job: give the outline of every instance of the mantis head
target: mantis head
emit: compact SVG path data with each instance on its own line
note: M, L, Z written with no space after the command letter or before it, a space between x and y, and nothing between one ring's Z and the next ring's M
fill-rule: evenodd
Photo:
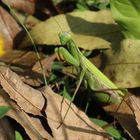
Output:
M71 40L71 35L69 33L65 32L63 32L59 33L59 35L60 41L62 45L66 45L68 42L69 41Z

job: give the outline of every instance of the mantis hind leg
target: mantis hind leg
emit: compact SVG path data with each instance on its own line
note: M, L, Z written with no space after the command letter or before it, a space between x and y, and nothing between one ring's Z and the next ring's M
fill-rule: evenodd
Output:
M86 73L88 78L87 80L86 78L87 88L88 88L91 95L92 100L99 103L103 105L110 104L118 102L117 101L111 94L111 92L114 92L110 90L109 90L100 83L98 79L94 77L95 76L90 73Z
M57 128L59 128L61 126L65 119L72 104L73 100L74 100L78 90L83 80L85 73L85 71L83 69L80 74L79 81L76 88L74 93L71 99L70 103L66 112L63 118L61 123L60 124Z

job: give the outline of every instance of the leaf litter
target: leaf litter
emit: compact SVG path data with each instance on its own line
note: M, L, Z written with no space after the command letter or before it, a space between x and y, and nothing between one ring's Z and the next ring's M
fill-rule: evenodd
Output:
M0 67L1 71L0 78L1 85L5 91L1 91L6 95L9 94L10 98L8 96L4 97L0 97L0 105L9 105L13 106L12 113L8 112L7 115L11 117L17 121L25 130L31 139L45 139L43 138L54 139L49 135L52 134L55 139L59 138L66 139L64 138L80 139L84 138L95 139L111 139L106 135L103 130L90 122L83 112L79 111L73 104L70 111L63 125L58 129L56 129L59 125L64 115L68 105L69 105L69 101L65 100L60 96L56 94L48 87L44 90L39 91L25 84L21 80L22 78L13 72L9 69L4 67ZM66 31L71 31L73 35L74 41L76 38L76 42L78 42L79 47L91 50L95 49L99 49L110 48L110 46L120 46L120 40L123 38L118 27L114 22L111 15L109 11L99 12L95 12L94 16L93 12L86 12L82 14L76 13L77 14L71 13L65 16L64 15L60 15L55 18L57 22L56 23L53 18L47 21L39 23L31 29L31 33L37 44L45 44L50 45L59 44L58 34L61 30L57 23L61 24L62 20L65 23ZM120 107L121 111L114 115L126 130L133 138L138 139L139 137L139 131L135 129L136 124L133 112L129 109L127 110L128 107L125 103L124 107ZM89 17L89 21L85 22L84 27L86 27L87 23L91 22L90 27L93 25L93 20L98 23L98 25L93 27L99 27L99 23L104 24L111 24L111 26L105 26L108 28L96 28L97 30L92 31L92 37L90 34L86 34L86 29L82 27L78 28L73 23L81 23L83 17ZM123 51L126 51L129 56L131 49L127 50L131 45L135 44L135 41L126 40L122 44L122 54L125 56ZM134 103L132 99L133 107L137 123L139 128L138 110L139 111L135 104L139 104L138 102ZM51 130L49 134L42 124L42 117L47 122ZM31 45L30 41L25 36L25 39L21 45L23 47ZM130 82L125 83L125 81L118 80L118 85L126 87ZM139 86L139 80L136 81L132 80L135 82L131 82L131 87L135 87ZM57 26L56 30L53 32L46 30L46 25L54 29L53 27ZM38 68L38 64L36 63L33 68L36 72L40 71ZM121 70L117 71L114 65L114 68L118 74L120 78L122 78L120 73L124 71ZM48 34L41 34L44 32L37 32L42 29L48 31ZM132 74L137 75L139 65L136 65L136 71ZM114 29L114 33L111 34L106 31ZM83 33L79 35L77 33L83 28ZM89 15L89 13L92 13L93 17L86 16L86 14ZM114 58L109 60L117 60L118 54ZM80 40L85 41L81 43L77 41ZM93 42L93 47L91 44L91 39ZM22 29L18 29L17 33L21 30ZM37 98L33 96L36 94ZM111 110L114 111L112 106ZM45 38L39 38L43 36ZM47 40L51 38L53 40ZM132 59L131 55L129 59ZM47 62L45 60L41 62ZM20 65L23 62L19 62ZM103 16L105 18L103 21ZM104 72L108 74L105 70ZM100 35L97 34L100 32ZM102 17L101 19L98 17ZM29 84L33 86L33 84ZM51 68L51 62L50 64ZM133 76L138 77L139 76Z
M139 118L140 114L140 97L138 96L133 95L133 96L130 97L131 106L132 106L135 116L136 122L137 122L137 126L140 132L140 116Z
M17 40L17 38L16 38L18 33L22 30L21 28L16 21L6 10L1 7L0 8L0 32L4 40L4 49L5 51L9 51L13 49L15 41L17 45L18 44L21 38L20 37L19 35Z
M7 98L0 98L2 101L1 105L4 102L8 103L10 101L12 106L14 110L10 111L15 111L14 115L9 115L23 126L27 134L31 132L26 128L25 124L30 124L28 127L30 126L30 130L34 129L34 132L37 131L36 134L41 138L48 138L48 137L52 139L50 134L43 128L41 123L39 117L43 117L48 124L52 132L54 139L62 139L60 140L70 139L95 139L102 140L113 139L107 135L102 128L92 123L85 114L85 113L81 111L74 105L72 105L70 110L66 119L62 125L59 129L57 128L60 124L63 117L68 107L69 103L69 101L58 95L53 92L49 86L45 89L40 91L33 88L23 83L18 75L10 70L9 68L5 67L0 67L0 81L1 85L6 93L3 94L8 94L10 98L9 97L7 102ZM24 118L23 119L19 119L17 120L18 115L19 115ZM29 135L29 136L34 137L34 133Z

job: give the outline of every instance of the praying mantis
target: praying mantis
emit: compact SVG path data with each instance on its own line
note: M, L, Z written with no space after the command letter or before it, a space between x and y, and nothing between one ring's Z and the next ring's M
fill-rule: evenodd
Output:
M81 53L78 47L77 47L70 34L66 32L61 32L60 34L59 32L59 37L61 45L66 46L67 46L67 49L63 47L57 48L55 49L56 55L57 53L58 58L62 59L66 61L72 65L76 67L77 72L79 75L79 81L76 89L71 100L68 108L63 118L63 119L62 123L64 121L76 94L83 80L84 79L85 79L89 88L93 91L98 91L107 92L105 93L109 95L110 99L107 101L112 102L111 98L115 99L116 102L121 102L122 98L125 94L110 80L92 63Z

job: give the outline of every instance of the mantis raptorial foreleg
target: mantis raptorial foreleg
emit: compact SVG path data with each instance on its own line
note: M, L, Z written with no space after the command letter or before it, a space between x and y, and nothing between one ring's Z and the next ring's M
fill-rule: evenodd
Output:
M79 49L74 42L71 37L70 34L66 33L67 32L63 32L59 34L60 41L62 45L66 45L67 47L67 51L66 49L62 47L55 50L56 54L62 59L63 59L69 63L75 66L78 71L76 72L78 72L80 76L79 78L79 82L75 92L73 96L67 111L65 115L64 114L63 122L67 114L73 100L82 81L84 77L87 81L88 86L91 90L96 91L96 90L98 91L103 90L101 91L107 93L111 96L110 97L115 99L117 103L118 102L121 102L122 98L121 96L124 96L124 93L120 90L119 90L117 86L102 73L97 67L93 64L81 53ZM110 90L111 89L113 90Z
M56 48L55 51L58 59L61 59L66 61L72 65L77 66L81 65L80 64L67 50L65 48L61 47L60 48Z

